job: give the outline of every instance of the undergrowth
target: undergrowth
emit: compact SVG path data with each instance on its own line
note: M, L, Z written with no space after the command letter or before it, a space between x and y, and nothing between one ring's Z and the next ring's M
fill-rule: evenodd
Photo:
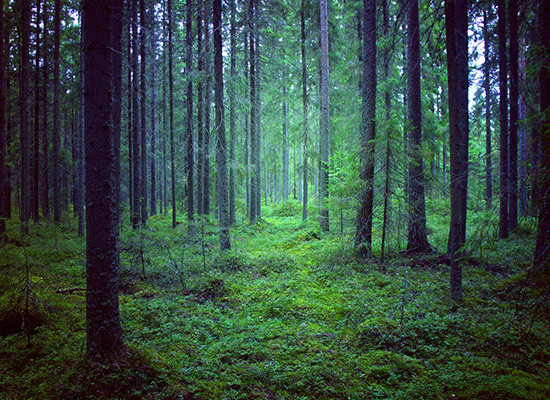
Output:
M542 304L540 290L528 285L528 272L534 239L533 226L526 221L508 241L495 241L493 223L482 215L472 214L467 248L469 256L463 268L464 304L457 306L448 299L449 265L444 253L446 216L429 219L430 239L439 252L419 257L394 251L382 266L376 259L362 264L354 258L351 236L321 233L314 218L302 223L299 206L292 202L271 207L256 224L237 224L231 231L233 250L220 256L216 221L207 218L196 222L196 235L191 239L184 224L172 231L168 218L152 217L145 228L135 232L125 225L121 234L120 298L121 317L128 354L118 365L91 365L85 361L85 245L72 229L42 225L34 226L25 242L18 239L18 226L9 224L10 242L0 249L0 397L8 399L479 399L550 399L550 349L548 307Z

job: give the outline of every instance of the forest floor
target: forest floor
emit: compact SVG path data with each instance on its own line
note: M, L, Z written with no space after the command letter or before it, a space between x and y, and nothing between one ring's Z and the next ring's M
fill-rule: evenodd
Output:
M85 244L72 228L56 228L43 224L33 226L26 244L19 240L18 225L9 224L10 242L0 249L0 399L497 399L550 399L550 329L548 297L528 281L534 243L534 226L525 221L509 240L496 241L484 216L473 216L468 250L470 255L463 268L464 304L449 301L449 261L440 253L446 240L445 222L429 220L430 240L440 252L419 257L393 250L383 264L377 258L365 263L354 259L351 235L320 233L315 219L303 224L296 201L265 209L264 217L254 225L238 224L231 230L233 250L220 257L216 222L209 219L197 222L194 239L188 239L186 223L171 230L169 218L150 217L147 228L134 232L125 225L121 236L120 309L128 356L116 366L89 365L85 360Z

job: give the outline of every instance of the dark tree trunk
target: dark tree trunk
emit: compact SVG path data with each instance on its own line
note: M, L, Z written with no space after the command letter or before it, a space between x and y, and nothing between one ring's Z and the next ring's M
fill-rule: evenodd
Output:
M156 35L153 27L151 30L151 159L150 163L151 179L151 186L150 207L152 216L157 215L157 175L156 162L157 164L156 145L157 136L156 127L156 62ZM154 8L151 6L149 20L152 27L154 26Z
M132 140L133 176L133 204L132 225L133 229L137 229L141 218L141 166L140 141L139 95L138 66L138 33L137 29L138 19L138 0L132 0L132 20L131 24L132 28L132 57L131 61L132 67L132 131L133 129Z
M222 33L222 11L221 0L214 0L213 7L213 27L214 43L215 95L216 125L217 136L216 149L217 183L217 200L219 211L220 239L220 248L222 252L231 249L229 227L230 229L228 202L227 179L227 164L224 111L223 95L224 97L223 76Z
M465 242L466 230L468 160L468 37L467 33L468 25L468 9L467 0L445 0L447 59L448 73L449 128L451 168L451 218L449 240L451 263L450 286L450 296L453 301L462 301L462 247Z
M550 279L550 194L548 188L550 188L550 134L549 130L550 122L550 70L546 67L548 58L545 65L541 66L539 74L540 102L540 106L542 114L541 129L539 135L539 145L542 156L539 174L537 181L540 190L538 227L534 260L534 270L538 281L547 286ZM539 4L539 19L540 39L543 52L547 57L550 52L550 2L541 0Z
M40 135L40 92L40 67L39 69L41 52L40 37L40 12L41 4L40 0L37 0L36 5L36 41L35 64L35 85L34 92L35 96L34 101L34 130L33 153L33 179L32 202L32 214L34 223L39 223L39 197L40 153L40 143L39 139Z
M306 222L308 215L308 101L307 78L306 49L305 45L306 41L305 24L305 12L306 0L302 0L301 11L300 9L301 29L301 49L302 83L303 116L304 125L303 126L304 131L303 132L304 137L303 148L304 157L303 162L303 194L302 220Z
M194 235L195 228L194 223L194 159L193 148L194 144L193 137L193 88L191 76L192 72L192 9L191 0L187 0L186 36L186 58L187 80L187 97L186 140L187 151L186 158L187 180L187 216L189 224L188 230L191 236Z
M492 140L491 136L492 132L491 125L491 90L490 67L489 49L491 41L489 35L488 24L491 19L488 15L488 11L484 10L483 15L484 15L483 30L485 53L484 51L485 59L484 71L485 79L484 83L485 95L485 118L486 140L485 152L486 162L486 185L485 193L486 205L489 210L492 206ZM492 9L490 5L488 9Z
M49 193L50 191L49 182L49 146L50 142L49 131L49 110L48 93L49 69L47 51L45 51L44 54L42 64L43 83L41 88L42 92L42 148L42 176L41 180L42 184L41 200L43 216L48 219L50 215ZM48 45L48 27L49 17L47 10L48 3L45 2L42 14L43 18L43 25L44 29L42 42L44 43L44 47Z
M146 54L146 48L147 40L146 36L147 32L146 19L146 11L145 0L140 0L140 23L141 27L140 34L140 88L140 130L141 134L140 143L141 156L140 165L141 178L140 179L140 194L141 222L145 227L148 218L147 205L147 155L146 104L147 99L146 72L146 63L147 59Z
M509 47L510 65L510 101L509 142L509 190L509 229L512 230L517 226L518 218L518 167L517 163L518 145L518 128L517 124L518 120L519 104L519 80L518 57L518 0L509 0L508 6L509 10L509 31L510 43Z
M210 120L211 98L211 74L210 39L210 25L209 14L203 14L204 30L204 45L206 80L204 98L204 126L203 149L204 159L203 182L203 213L206 215L210 214Z
M53 201L54 213L54 223L59 225L61 217L61 205L62 201L61 196L61 162L59 157L61 137L60 124L60 64L60 9L61 7L60 0L55 0L54 23L54 103L53 118L54 124L53 147L54 191Z
M372 236L373 206L374 152L376 105L376 5L375 0L364 0L363 20L363 71L361 85L362 104L361 113L362 117L360 130L361 134L361 164L360 177L362 185L359 210L357 216L355 243L355 249L359 257L364 258L372 256Z
M509 166L508 131L508 117L507 72L506 39L506 0L499 0L497 8L498 10L498 25L499 47L498 53L499 67L499 89L500 135L500 184L499 195L500 201L499 238L503 239L509 237L509 206L508 202L509 198L509 179L508 170Z
M422 125L421 80L420 65L421 61L420 52L420 38L418 0L410 0L408 6L408 31L407 35L408 41L407 52L408 88L408 122L411 128L407 135L408 140L409 160L408 170L409 180L408 202L409 207L408 236L407 251L422 253L433 250L427 239L425 203L425 192L422 149Z
M171 0L167 0L168 26L168 70L169 92L169 118L170 140L170 159L171 175L172 219L172 226L175 230L177 224L176 215L176 201L175 178L175 153L174 130L173 96L173 63L172 56L173 58L172 37L172 11Z
M231 7L230 34L230 50L231 54L230 67L230 91L229 95L230 107L230 158L229 162L230 166L229 173L229 223L233 225L236 221L236 210L235 199L236 157L235 153L236 143L236 116L235 93L236 87L235 83L237 78L236 71L236 15L235 0L231 0L230 7Z
M22 0L21 4L22 8L21 27L21 55L20 78L20 137L21 159L21 173L20 177L21 187L21 209L20 213L21 227L22 234L26 236L29 232L30 202L30 189L29 172L30 162L29 157L30 153L29 114L29 52L30 48L29 44L30 36L30 5L28 0Z
M283 83L282 104L282 112L283 122L282 137L283 141L282 152L282 178L283 183L282 194L282 199L287 202L288 198L289 172L289 130L288 103L287 96L286 83Z
M258 214L257 205L258 204L257 197L259 193L259 167L257 170L256 149L256 135L257 125L256 120L257 116L256 91L256 70L255 37L254 33L255 27L255 19L254 10L255 4L254 0L250 0L249 7L249 35L250 57L250 144L251 161L250 192L250 221L255 222L259 216Z
M78 236L84 236L85 232L85 150L84 148L85 144L85 86L84 82L85 74L84 65L85 61L84 56L84 30L81 29L80 62L80 91L79 95L80 105L80 124L77 136L78 149L77 160L77 171L76 175L77 179L77 183L76 194L78 207L77 211L78 219Z
M519 212L522 217L526 215L527 211L527 172L526 168L527 162L527 124L523 122L519 125L519 207ZM522 36L520 53L519 55L520 59L519 63L520 79L524 81L526 80L525 62L525 40ZM520 94L519 115L519 120L524 121L527 117L526 106L525 93Z
M167 129L168 125L166 107L167 103L166 99L167 93L167 89L166 85L167 81L167 68L166 57L167 53L166 48L168 47L167 42L167 24L166 13L163 12L163 66L162 70L163 74L162 80L163 80L162 86L163 90L162 102L163 126L162 144L163 170L163 181L162 185L163 189L163 200L162 200L164 211L164 215L167 215L168 209L168 179L167 156L167 145L166 141L167 137Z
M0 245L6 241L6 220L8 216L6 207L7 203L6 199L7 195L6 180L6 170L5 166L6 154L6 101L5 85L4 46L4 7L0 7Z
M200 79L197 84L197 145L198 151L197 184L197 211L198 215L204 215L204 169L205 171L204 138L205 134L203 120L204 102L203 83L203 79ZM197 67L199 74L203 75L204 69L203 40L203 5L199 3L199 9L197 15Z
M129 207L130 222L133 222L134 216L134 183L133 179L134 175L133 152L133 99L132 75L133 71L132 46L132 0L125 3L128 14L127 49L127 125L128 147L128 187L129 195L128 199Z
M251 102L245 102L245 138L244 142L245 164L245 184L246 206L246 217L250 220L250 212L251 208L250 204L251 194L251 182L250 159L250 128L251 106ZM249 52L250 21L247 19L247 26L244 30L244 80L246 83L245 90L249 93L249 58L250 50ZM250 18L250 9L247 17Z
M328 166L329 168L329 143L330 139L329 132L329 61L328 36L327 0L320 0L320 24L321 30L320 34L321 50L320 90L321 98L320 127L320 141L319 186L320 207L319 208L319 220L321 231L329 232L328 187L329 183Z
M119 239L118 229L119 209L116 199L116 168L117 154L114 124L115 80L119 72L115 70L116 62L114 52L120 45L115 42L113 32L118 31L116 25L121 23L122 0L83 0L83 23L85 46L85 123L87 160L86 165L86 205L87 233L86 237L87 275L86 308L87 330L87 358L95 362L112 362L122 357L125 352L122 329L120 324L118 296Z

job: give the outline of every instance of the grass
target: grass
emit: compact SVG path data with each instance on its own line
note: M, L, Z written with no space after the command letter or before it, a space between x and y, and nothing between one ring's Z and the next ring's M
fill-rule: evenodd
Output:
M261 220L254 225L240 224L232 228L232 251L219 256L217 223L209 218L197 223L197 236L189 240L185 224L172 231L169 219L154 216L140 233L124 227L121 235L120 306L128 357L116 366L93 366L85 362L84 242L72 229L33 225L28 243L13 241L0 249L0 326L10 320L19 332L0 336L0 398L13 399L465 399L550 399L550 343L546 304L536 306L541 297L535 288L524 288L534 242L533 227L526 222L510 240L496 241L488 233L493 227L483 216L471 215L469 259L463 270L465 303L459 307L448 299L449 268L436 253L412 260L408 255L393 252L383 266L376 261L360 264L353 256L350 236L320 233L315 220L302 223L299 206L285 204L267 208ZM445 215L429 219L430 237L440 252L446 240ZM18 226L9 224L10 238L18 237ZM14 315L28 315L24 330ZM24 312L29 297L28 313Z

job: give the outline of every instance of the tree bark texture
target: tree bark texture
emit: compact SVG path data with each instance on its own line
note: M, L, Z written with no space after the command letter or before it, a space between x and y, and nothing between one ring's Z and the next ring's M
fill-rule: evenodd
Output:
M320 83L321 102L320 125L320 146L319 181L319 195L320 199L319 216L320 227L322 231L329 232L329 226L328 192L329 180L328 170L329 164L329 150L330 142L329 125L330 121L329 116L329 64L328 31L327 0L320 0L320 24L321 30L320 34L321 50L321 76Z
M6 220L8 216L6 206L7 204L6 199L7 195L6 180L6 169L5 165L6 155L6 102L4 54L4 8L0 6L0 244L4 243L6 238Z
M132 68L132 128L133 132L132 137L133 179L133 208L132 223L133 229L137 229L141 219L141 165L140 140L140 134L141 128L140 124L139 101L138 57L138 31L137 27L138 23L138 0L132 0L132 56L131 60Z
M187 92L186 107L187 111L186 124L186 144L187 152L186 156L187 188L187 217L189 224L188 230L191 235L194 235L195 226L194 225L194 157L193 122L193 85L191 77L192 71L192 46L193 42L192 37L192 9L191 0L187 0L186 7L187 7L186 26L186 61L187 83Z
M53 152L54 186L53 191L54 223L59 225L61 217L61 163L59 155L61 143L60 110L60 23L60 11L61 7L60 0L55 0L54 19L54 100L53 121L54 125L53 140Z
M304 155L302 169L302 180L303 184L299 186L300 199L303 203L302 210L302 220L306 221L308 217L308 135L308 106L307 73L306 48L305 14L306 0L302 0L300 13L301 25L301 55L302 77L302 86L303 116L303 151ZM302 199L302 187L304 195Z
M500 201L499 224L499 238L503 239L509 237L509 177L508 170L509 166L508 129L508 106L507 81L508 77L507 68L506 41L506 0L499 0L497 4L499 47L498 52L499 74L499 111L500 115L499 119L500 129L500 182L499 197Z
M229 220L230 224L234 224L236 220L235 188L236 182L236 157L235 153L236 145L236 106L235 101L236 81L237 77L236 70L236 13L235 0L231 0L230 7L231 11L230 28L230 89L229 97L230 105L230 148L229 163L230 167L229 174Z
M487 209L492 208L492 146L491 111L491 88L490 65L489 50L491 43L491 39L489 36L488 24L491 19L488 14L487 9L482 12L484 17L483 28L484 45L485 49L484 53L485 57L484 69L485 109L485 120L486 142L485 148L486 168L485 196Z
M509 112L510 116L509 127L509 179L508 183L509 207L509 229L512 230L516 228L518 220L518 166L517 162L518 156L518 125L519 103L519 79L518 56L518 0L509 0L508 4L509 24L509 34L510 42L509 46L510 66L510 107Z
M146 9L145 0L140 0L140 96L140 144L139 146L141 151L140 160L140 198L139 200L141 212L141 224L145 227L148 217L147 202L147 144L146 107L147 95L146 72L146 64L147 60L146 53L147 36L146 13Z

